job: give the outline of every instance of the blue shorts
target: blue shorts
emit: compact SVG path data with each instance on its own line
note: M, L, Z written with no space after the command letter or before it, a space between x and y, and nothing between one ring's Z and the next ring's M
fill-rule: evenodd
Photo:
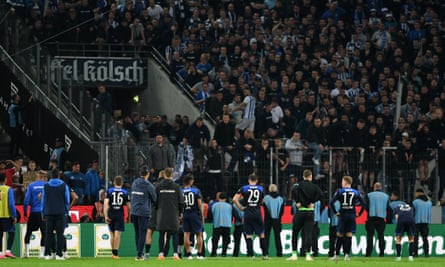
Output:
M356 218L355 213L342 213L338 218L337 233L344 235L346 233L355 233L356 231Z
M108 225L110 232L118 231L123 232L125 231L125 227L124 216L115 216L112 215L109 217L111 221Z
M202 232L203 231L203 227L202 220L199 214L195 213L184 213L182 224L183 232L198 233Z
M255 216L253 217L245 217L244 219L243 228L245 235L252 235L255 233L258 235L264 234L264 223L261 216Z
M397 236L401 236L405 233L409 234L407 235L410 236L415 236L416 231L415 230L415 225L413 221L398 221L396 225L395 234Z

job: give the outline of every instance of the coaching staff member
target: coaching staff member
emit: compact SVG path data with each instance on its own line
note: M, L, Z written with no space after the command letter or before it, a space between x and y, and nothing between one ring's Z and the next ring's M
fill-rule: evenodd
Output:
M153 185L149 180L150 172L147 166L143 166L139 173L140 177L135 180L134 181L131 188L131 221L133 222L135 233L135 239L137 252L136 261L141 261L145 260L143 252L147 231L149 224L152 210L157 200L157 195L155 189Z
M379 256L382 257L384 256L384 252L385 244L384 235L385 225L386 227L385 219L387 216L387 211L389 208L389 195L381 191L383 186L378 182L374 184L374 191L367 194L368 204L368 219L366 222L367 240L366 257L370 257L372 254L373 246L373 242L374 232L377 231L378 242L379 250Z
M46 222L45 244L46 248L46 256L52 255L49 252L51 248L56 247L56 260L64 260L62 252L64 241L64 232L66 221L66 217L68 213L70 205L70 192L68 187L60 178L60 171L57 169L53 169L48 173L48 177L51 177L47 184L45 184L42 194L42 214L43 218ZM57 239L56 246L53 245L54 239L52 238L52 234L55 230Z

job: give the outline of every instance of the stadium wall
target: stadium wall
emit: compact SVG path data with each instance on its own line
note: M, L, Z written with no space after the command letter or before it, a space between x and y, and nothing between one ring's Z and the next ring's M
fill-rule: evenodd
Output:
M98 155L89 145L84 142L77 136L60 120L51 111L47 109L38 101L34 99L23 112L24 126L22 130L22 147L24 154L35 160L40 167L45 168L48 166L50 153L54 147L56 138L63 138L70 159L80 159L82 166L87 166L93 159L97 159ZM11 103L11 96L15 94L19 94L21 98L21 103L26 103L30 95L28 91L16 78L5 65L0 64L0 121L4 129L9 130L9 120L8 109Z
M141 93L141 103L134 107L133 110L137 110L144 114L165 114L169 119L173 119L176 114L185 115L189 116L191 122L193 122L196 118L200 116L199 110L193 105L185 93L181 92L174 83L171 82L169 77L158 64L154 59L150 58L148 60L148 88ZM211 133L213 137L214 128L211 123L206 123Z
M108 228L106 224L70 224L65 233L67 240L69 253L71 257L111 257ZM445 242L444 225L436 224L430 226L430 256L445 256ZM121 245L119 255L123 257L130 257L135 256L135 251L134 230L132 224L126 224L125 232L122 235ZM351 254L355 256L361 256L365 254L366 248L366 231L364 225L358 225L357 234L353 237ZM325 224L320 224L320 236L318 241L319 249L319 256L327 256L329 244L329 225ZM385 232L385 238L386 242L385 251L385 256L395 256L395 242L394 233L395 225L387 225ZM23 240L26 229L26 224L16 224L16 234L13 251L17 255L23 255ZM283 255L291 255L291 237L292 233L290 224L284 224L281 234L281 239L283 246ZM37 257L39 252L40 232L34 232L31 238L30 249L31 257ZM206 224L204 234L206 255L209 256L211 249L211 242L212 224ZM152 256L158 254L158 233L156 232L154 236L151 251ZM254 250L257 255L262 254L257 236L254 240ZM273 257L276 256L276 252L273 240L270 243L269 255ZM240 255L246 256L246 244L242 238ZM374 239L374 244L373 255L377 257L379 250ZM402 239L403 245L403 254L406 250L407 244L407 236ZM227 253L231 256L233 248L233 236ZM423 245L420 238L419 251L419 255L423 255ZM298 240L300 248L301 242L301 236ZM221 253L221 248L219 248L217 253ZM221 247L221 239L219 245Z

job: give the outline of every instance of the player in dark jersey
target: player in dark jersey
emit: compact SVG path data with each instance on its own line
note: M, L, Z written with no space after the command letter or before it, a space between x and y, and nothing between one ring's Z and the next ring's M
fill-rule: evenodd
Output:
M181 190L184 197L184 211L182 221L182 226L184 234L184 243L186 256L188 259L192 259L190 237L191 233L196 233L197 251L197 259L203 259L202 253L203 243L203 227L204 221L203 212L202 197L199 189L193 186L194 179L193 175L189 174L190 175L185 176L183 182L184 187Z
M343 245L344 255L345 255L344 260L347 261L349 260L349 255L351 248L352 238L352 234L356 232L356 217L360 216L365 209L366 205L359 192L355 189L351 188L352 181L352 177L348 176L344 176L342 179L342 188L338 189L334 195L330 203L331 210L338 216L337 235L339 239L342 239L342 241L337 243L335 254L330 260L338 260L338 256L340 251L340 245ZM356 213L356 207L359 203L361 205L361 209L358 215ZM340 210L335 209L335 202L340 201Z
M414 215L414 209L409 204L402 202L396 206L393 210L395 216L396 222L396 227L395 231L396 239L396 250L397 256L396 261L401 261L401 243L403 234L406 232L408 236L409 248L409 261L413 261L414 249L415 224Z
M297 210L294 216L292 230L295 238L297 238L300 231L302 235L302 252L306 254L306 261L311 261L313 260L310 254L310 250L312 241L312 234L315 221L314 220L315 203L323 198L323 192L316 184L312 183L312 172L306 169L303 173L304 180L295 184L292 190L292 197L295 202ZM295 246L292 256L286 260L297 260L297 251Z
M253 244L253 235L254 233L260 236L260 247L261 245L263 259L268 259L267 250L266 252L265 246L264 223L262 217L261 211L261 207L263 203L264 194L264 190L262 186L257 185L258 179L255 173L249 175L248 184L239 189L233 198L233 201L240 210L244 211L244 220L243 225L245 236L247 248L247 257L254 257ZM241 197L244 200L245 206L241 205L240 201Z
M104 202L104 210L105 222L108 224L110 233L110 242L112 250L112 259L119 259L118 253L119 245L120 247L121 234L125 229L124 206L126 205L128 209L128 212L130 212L130 205L128 192L122 188L123 184L123 176L117 176L114 180L114 187L109 189L106 195Z

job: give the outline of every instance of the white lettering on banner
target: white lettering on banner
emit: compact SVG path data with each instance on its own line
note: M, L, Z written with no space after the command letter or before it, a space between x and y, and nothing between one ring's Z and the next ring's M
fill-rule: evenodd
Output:
M395 237L391 236L385 236L385 253L390 255L394 255L395 253ZM374 244L377 244L378 241L374 238ZM378 245L374 247L376 247L378 252L379 252Z
M435 249L435 253L431 253L429 254L438 256L445 255L445 241L443 236L429 236L430 246L430 253ZM366 235L361 235L359 236L353 236L351 249L352 255L364 255L366 252L366 248L367 244ZM281 240L283 247L283 253L284 255L292 253L292 231L288 229L287 230L283 229L281 233ZM318 241L320 255L327 255L329 250L329 235L320 235ZM385 255L395 255L395 237L390 235L385 236ZM211 253L212 247L212 236L204 232L204 238L207 250ZM254 252L258 254L262 253L259 242L259 237L255 237L253 241L254 248ZM244 238L241 238L240 249L240 255L248 253L247 252L246 244ZM233 254L234 244L233 234L231 235L231 240L228 247L227 254ZM373 246L377 253L379 253L378 245L378 241L375 237L373 241ZM423 243L420 237L419 242L419 254L423 254ZM217 252L219 255L222 251L222 240L220 239L218 245ZM408 238L406 236L402 238L402 246L407 246L408 242ZM301 236L298 239L297 247L300 248L302 243ZM270 245L273 241L273 236L271 235ZM193 253L196 253L196 248L193 248Z
M113 60L101 61L90 60L86 60L83 66L84 74L83 72L84 81L91 82L106 82L104 81L119 82L125 81L131 83L135 82L140 86L143 82L143 68L138 66L138 62L136 60L132 62L132 66L126 66L125 68L121 66L115 66Z
M359 242L356 236L353 236L352 239L352 244L351 250L352 254L365 254L366 252L367 241L366 236L360 236Z
M101 82L120 83L124 82L133 85L143 85L144 81L144 69L140 65L138 60L124 60L102 59L66 59L59 58L51 60L51 80L56 83L59 79L59 71L61 70L60 78L62 79L62 82L73 82L73 84L79 84Z
M445 254L444 237L442 236L434 236L429 238L431 246L430 247L430 252L432 248L435 247L436 251L435 250L435 255L443 255ZM434 247L434 243L436 244Z

